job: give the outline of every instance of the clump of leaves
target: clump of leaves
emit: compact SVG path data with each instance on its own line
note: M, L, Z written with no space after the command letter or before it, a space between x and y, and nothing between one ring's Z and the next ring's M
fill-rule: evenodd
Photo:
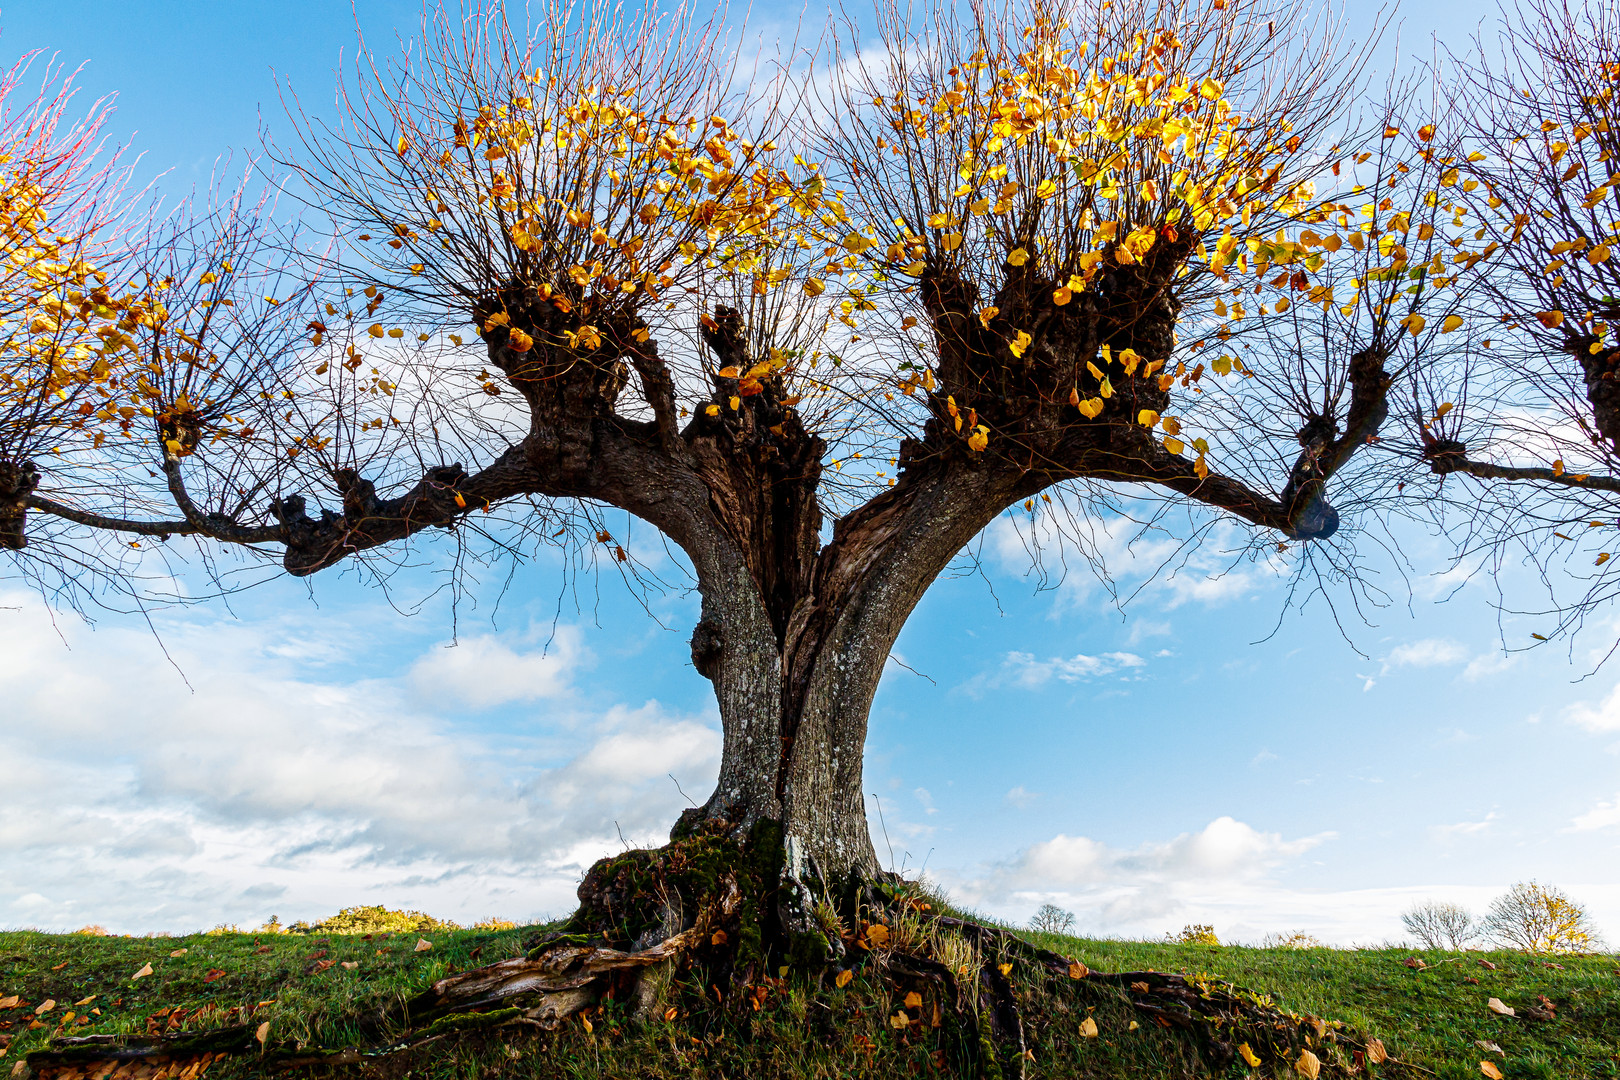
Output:
M1302 930L1297 930L1285 933L1275 933L1267 935L1262 941L1262 948L1275 949L1300 950L1328 947L1323 941Z
M288 929L295 933L357 934L409 932L420 933L460 929L459 924L446 920L441 920L421 912L385 908L380 905L368 905L343 909L337 914L315 923L296 922ZM505 927L492 926L488 928L509 928L512 924L508 923ZM499 920L488 920L492 924Z
M1178 944L1217 946L1221 944L1212 925L1204 924L1188 924L1178 933L1168 934L1166 939L1169 943Z

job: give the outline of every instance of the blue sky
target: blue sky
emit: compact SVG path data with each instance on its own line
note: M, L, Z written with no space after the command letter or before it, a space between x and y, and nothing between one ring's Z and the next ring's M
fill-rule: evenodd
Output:
M1400 937L1398 912L1415 898L1455 899L1477 908L1516 879L1554 881L1591 905L1612 941L1620 932L1620 665L1583 679L1620 627L1609 612L1575 645L1503 657L1489 580L1385 574L1395 603L1339 630L1321 602L1283 615L1283 582L1263 567L1224 568L1219 537L1176 576L1151 583L1122 614L1083 568L1056 588L1038 589L1007 519L984 536L978 568L937 582L900 640L885 678L873 714L866 770L879 855L938 879L963 901L1017 919L1048 898L1078 912L1083 930L1137 937L1208 921L1228 940L1302 928L1339 944ZM559 567L534 563L494 612L492 594L459 612L459 644L441 598L407 618L352 575L270 583L232 602L158 615L164 653L141 620L56 618L0 577L0 699L16 704L0 731L0 925L147 931L320 916L354 903L385 902L463 919L565 912L581 869L621 843L657 841L689 797L701 802L716 769L718 734L709 687L690 667L685 644L697 607L690 595L658 597L653 621L610 580L558 604ZM144 154L140 170L171 194L205 182L220 153L255 145L261 117L277 128L276 72L317 112L330 101L333 69L355 33L347 3L118 3L58 0L0 12L0 52L45 48L78 65L87 95L119 93L112 131ZM1403 13L1406 48L1426 52L1429 32L1469 30L1480 15L1470 4L1426 4ZM360 3L357 17L374 40L414 25L413 4ZM1133 584L1157 563L1118 531L1108 541L1119 578ZM1437 568L1441 544L1416 533L1403 538L1421 570ZM1506 640L1524 644L1535 623L1503 619ZM398 583L405 598L431 591L426 572Z

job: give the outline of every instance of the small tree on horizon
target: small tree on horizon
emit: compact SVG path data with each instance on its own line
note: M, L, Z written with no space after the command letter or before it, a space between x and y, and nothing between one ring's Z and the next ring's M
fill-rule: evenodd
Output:
M1460 950L1479 937L1480 926L1465 908L1449 902L1426 901L1414 905L1400 916L1405 929L1425 948L1432 950Z
M1484 931L1499 947L1535 953L1575 953L1593 951L1601 946L1601 940L1585 908L1555 887L1542 885L1533 881L1517 883L1506 893L1492 901L1483 923Z

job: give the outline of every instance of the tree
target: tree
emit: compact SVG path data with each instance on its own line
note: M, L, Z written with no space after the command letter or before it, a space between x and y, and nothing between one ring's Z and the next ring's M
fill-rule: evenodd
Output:
M1401 915L1402 922L1407 931L1426 949L1437 950L1445 949L1461 950L1478 937L1479 929L1472 915L1459 905L1443 902L1427 901L1414 905Z
M630 576L639 571L603 515L613 507L652 525L685 554L703 601L691 661L714 686L725 735L717 790L675 826L676 840L747 837L783 860L780 926L837 955L851 915L820 906L879 880L860 784L867 713L892 646L925 589L987 525L1006 512L1075 535L1090 515L1128 511L1193 538L1218 519L1248 528L1246 549L1316 588L1359 578L1353 537L1425 469L1420 414L1385 430L1393 396L1421 388L1431 339L1462 300L1479 252L1431 198L1445 169L1419 132L1353 116L1360 68L1331 25L1271 18L1254 1L1127 0L1093 7L1060 3L878 12L876 47L846 27L821 76L790 56L780 77L758 78L726 61L713 27L588 3L555 11L532 41L499 18L429 17L419 47L390 63L364 53L329 124L291 110L299 138L276 152L338 239L297 262L265 232L269 212L240 199L160 236L121 297L116 354L131 366L30 458L7 445L12 544L130 556L144 541L191 537L205 550L271 551L298 577L350 560L386 559L431 530L500 558L574 541ZM573 928L644 950L686 948L712 909L771 922L743 881L774 890L769 858L722 888L701 859L638 852L592 868ZM1443 248L1467 265L1444 280L1409 283ZM1346 200L1369 183L1386 194L1359 215ZM3 403L30 433L23 396Z
M1042 904L1030 920L1029 927L1033 931L1056 935L1072 933L1075 923L1075 917L1073 913L1048 902Z
M1515 884L1508 892L1493 900L1483 924L1486 932L1499 947L1536 953L1585 952L1599 948L1601 942L1584 907L1568 898L1560 889L1532 882Z

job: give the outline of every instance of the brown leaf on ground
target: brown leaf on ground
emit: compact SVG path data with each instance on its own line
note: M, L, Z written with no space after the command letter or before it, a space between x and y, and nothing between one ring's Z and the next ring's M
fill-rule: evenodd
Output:
M1497 965L1485 959L1478 959L1477 962L1479 966L1491 970L1497 970Z
M1423 970L1428 966L1425 961L1417 957L1413 956L1408 958L1403 962L1406 967L1415 970Z
M1387 1053L1383 1043L1378 1039L1370 1039L1366 1045L1367 1059L1376 1064L1382 1063L1387 1057Z
M1480 1062L1479 1067L1482 1074L1492 1080L1503 1080L1504 1075L1495 1064L1487 1060Z
M1512 1017L1516 1015L1515 1011L1512 1007L1507 1005L1497 998L1493 997L1488 1000L1487 1004L1489 1009L1501 1015Z

